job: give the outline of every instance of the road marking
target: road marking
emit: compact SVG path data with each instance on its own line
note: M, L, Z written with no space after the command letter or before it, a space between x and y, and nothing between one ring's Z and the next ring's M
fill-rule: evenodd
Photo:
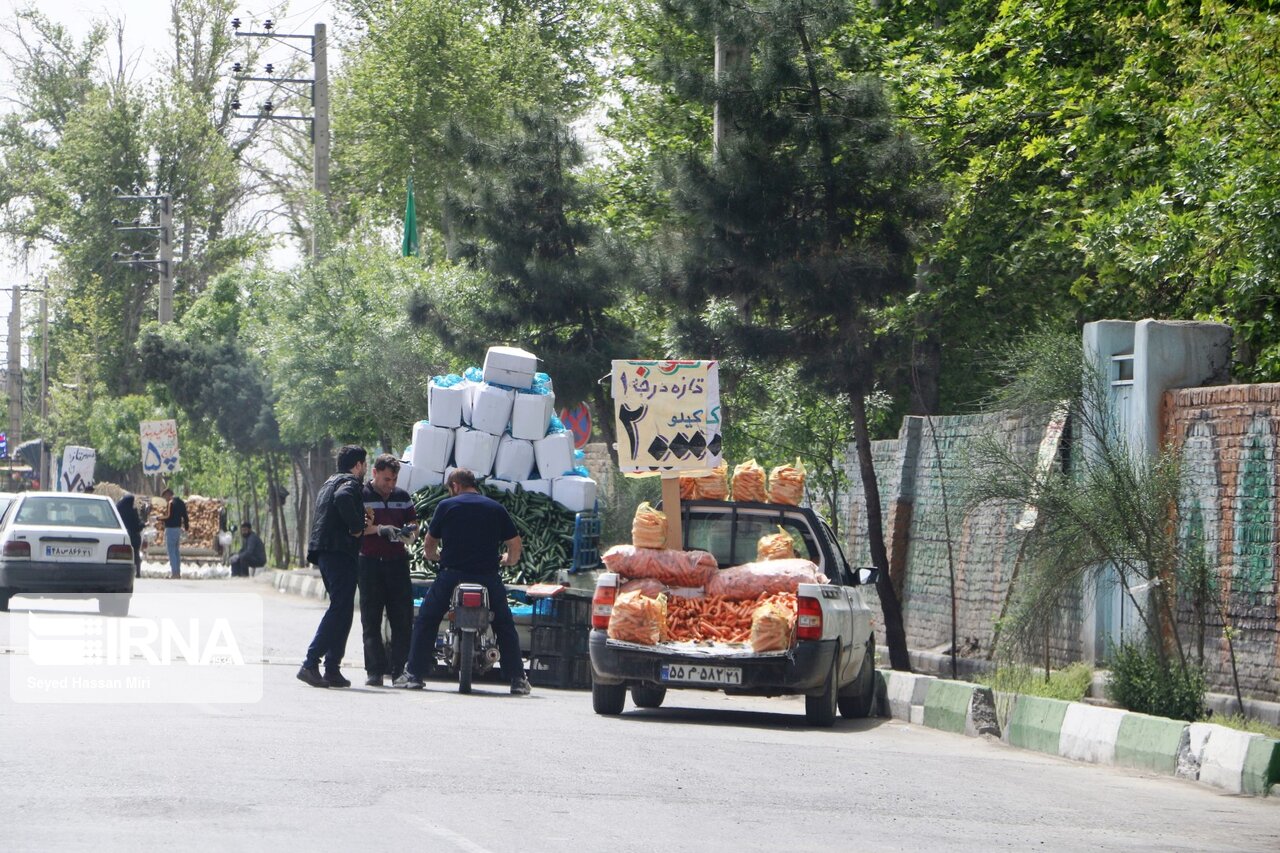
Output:
M429 833L456 846L467 853L493 853L495 852L472 841L464 836L437 824L420 822L424 829Z

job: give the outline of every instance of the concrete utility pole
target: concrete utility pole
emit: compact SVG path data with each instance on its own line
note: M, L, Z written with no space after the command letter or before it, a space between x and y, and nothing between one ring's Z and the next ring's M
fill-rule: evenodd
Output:
M270 98L261 105L259 114L234 112L235 117L266 121L296 121L310 124L310 136L313 146L313 188L328 208L330 189L330 105L327 56L327 26L322 23L315 24L313 35L279 33L274 31L274 22L268 18L262 23L263 32L240 32L241 20L233 17L231 24L236 36L279 40L307 40L311 42L310 56L314 66L314 78L286 78L241 74L245 70L240 62L233 64L234 79L238 81L273 83L272 93L287 84L309 85L314 116L275 114L275 105ZM312 256L320 257L316 230L313 224L312 241ZM238 111L241 107L240 100L232 100L231 107ZM263 67L268 76L273 70L273 65L269 63Z
M131 224L122 224L119 219L113 219L112 224L117 232L139 232L155 234L158 242L158 258L148 258L139 251L133 251L127 257L121 252L112 253L112 261L127 265L132 269L153 269L160 273L160 286L158 302L158 319L161 324L172 322L175 267L172 249L173 244L172 221L172 197L168 194L123 194L116 187L116 200L147 201L155 203L159 210L157 225L143 225L140 217L133 220Z
M12 289L12 302L9 321L7 372L7 387L9 399L9 430L7 435L10 459L21 439L22 400L21 347L21 286L15 285Z
M42 349L41 364L41 390L40 405L41 423L47 425L48 411L48 390L49 386L48 367L48 302L47 298L48 280L47 274L44 279L44 286L41 292L40 304ZM49 490L48 478L50 449L47 438L43 438L41 448L39 470L39 482L42 490Z

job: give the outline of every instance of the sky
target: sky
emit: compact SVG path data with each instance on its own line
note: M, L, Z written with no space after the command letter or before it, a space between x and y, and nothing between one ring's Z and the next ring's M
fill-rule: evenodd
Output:
M134 80L142 83L154 75L168 44L169 0L0 0L0 9L5 15L5 26L13 25L15 10L32 5L48 18L63 25L78 39L84 36L96 20L119 19L124 21L124 61ZM282 4L265 0L258 6L237 6L235 12L249 28L249 22L271 17L276 21L278 32L310 33L316 23L328 23L330 27L330 72L331 76L340 62L340 56L333 45L336 16L333 0L293 0L283 12L273 14ZM11 288L15 285L38 286L50 261L47 253L33 253L24 260L16 255L14 248L0 241L0 317L0 342L7 341L7 318L11 309ZM12 73L4 60L0 58L0 113L11 108L6 101L13 93ZM23 313L29 325L37 318L38 294L24 294ZM103 58L104 65L114 68L119 61L119 53L113 40ZM272 257L277 264L287 264L297 257L293 250L287 248ZM0 32L0 42L8 46L12 43L7 33ZM29 363L28 355L24 354L24 364Z

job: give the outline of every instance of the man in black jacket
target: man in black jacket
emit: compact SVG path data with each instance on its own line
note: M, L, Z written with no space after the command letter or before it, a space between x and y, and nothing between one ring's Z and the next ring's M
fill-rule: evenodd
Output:
M357 558L363 535L377 529L367 523L363 508L362 481L367 469L367 454L363 447L348 445L339 450L337 461L339 471L322 485L316 498L315 513L308 546L307 561L319 567L330 601L297 677L312 687L349 687L351 683L340 674L340 667L353 621L358 572ZM324 675L318 670L322 656L325 664Z
M266 563L266 557L265 546L262 540L253 530L251 522L247 520L240 525L239 531L241 536L242 544L241 550L230 558L231 576L249 577L251 569L263 567Z

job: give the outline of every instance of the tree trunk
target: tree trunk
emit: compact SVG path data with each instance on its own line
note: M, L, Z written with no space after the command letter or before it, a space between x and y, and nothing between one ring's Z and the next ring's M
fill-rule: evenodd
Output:
M618 466L618 452L616 444L617 438L613 404L609 394L603 385L597 384L593 394L596 409L594 425L603 437L615 470Z
M879 488L873 464L863 388L855 387L850 390L855 439L866 507L868 541L873 565L878 575L876 586L880 600L891 667L899 671L911 671L910 662L900 601L889 575L889 563L885 544Z

